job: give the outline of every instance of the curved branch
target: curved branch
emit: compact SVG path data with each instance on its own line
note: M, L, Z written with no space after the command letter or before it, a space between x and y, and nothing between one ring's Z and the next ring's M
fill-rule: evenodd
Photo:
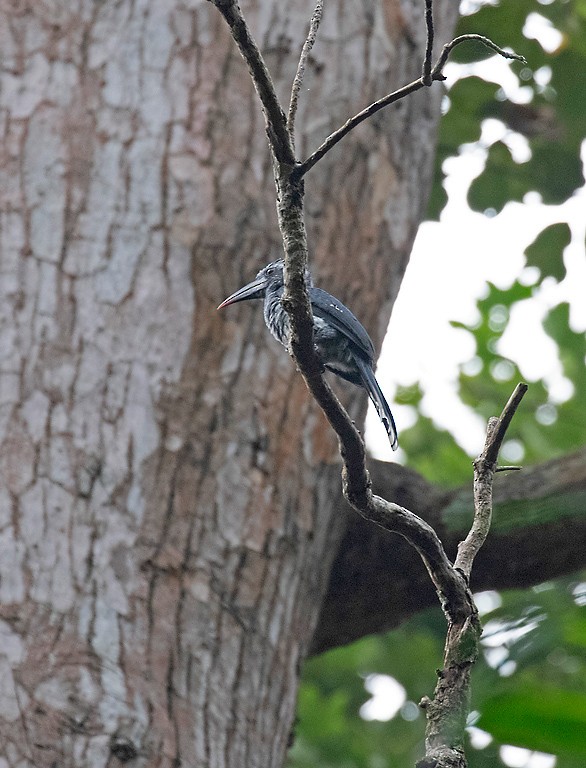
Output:
M559 458L507 475L499 475L495 480L493 522L491 533L475 560L470 583L474 590L526 588L544 581L572 573L586 566L586 469L586 448L577 453ZM410 546L351 512L341 494L335 502L336 513L345 517L346 532L341 538L311 649L313 654L354 641L363 636L395 628L418 612L437 603L427 574ZM473 505L472 489L469 485L449 491L431 484L410 468L369 459L368 468L375 493L395 500L398 504L414 509L437 531L450 558L455 555L458 543L466 534ZM332 466L327 470L337 476L340 467Z
M442 71L453 49L464 42L474 41L478 42L492 50L503 58L518 61L523 64L527 63L526 59L522 56L510 51L507 51L496 44L489 38L475 33L471 33L458 36L444 46L436 64L431 73L432 80L439 80L443 79Z

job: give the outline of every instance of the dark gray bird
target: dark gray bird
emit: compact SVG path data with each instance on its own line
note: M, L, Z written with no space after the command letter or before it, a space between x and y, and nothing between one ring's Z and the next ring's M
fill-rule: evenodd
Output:
M345 305L329 293L313 286L310 274L306 272L307 288L314 319L314 341L318 355L325 368L346 380L365 389L370 397L387 432L392 449L396 450L398 444L396 426L391 412L374 374L373 367L375 350L371 340L361 323ZM264 299L264 319L269 330L280 343L287 347L289 332L289 320L281 302L284 289L284 260L278 260L269 264L259 271L254 280L228 297L219 305L218 310L242 300Z

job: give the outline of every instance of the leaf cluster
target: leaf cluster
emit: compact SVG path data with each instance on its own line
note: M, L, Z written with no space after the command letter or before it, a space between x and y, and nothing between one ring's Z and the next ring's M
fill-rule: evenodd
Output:
M559 580L527 591L511 591L500 596L501 603L483 617L485 628L483 644L484 661L474 674L471 725L491 735L491 741L480 748L468 745L469 768L504 768L500 747L510 745L557 755L556 768L581 768L586 758L586 643L586 583L576 578ZM373 636L315 658L306 665L299 703L296 737L288 768L312 768L317 765L327 768L410 768L423 752L424 718L415 705L434 685L430 671L441 664L444 625L436 611L427 611L386 636ZM405 688L406 702L390 721L363 721L359 709L370 698L364 684L369 674L391 675Z
M491 118L501 121L510 133L519 134L526 140L531 156L524 163L515 160L507 143L499 140L487 148L488 154L484 170L473 182L468 193L469 206L476 211L500 211L508 201L522 201L527 192L537 192L546 204L564 203L584 182L580 153L586 121L586 79L582 75L586 62L586 5L584 0L538 3L534 0L501 0L497 5L485 4L475 13L462 18L458 32L465 34L473 30L486 35L506 34L507 44L525 56L529 65L515 67L522 91L516 102L506 97L499 85L476 76L460 77L448 92L449 107L440 127L435 175L435 184L429 207L429 218L438 218L447 200L442 184L444 160L460 153L462 144L480 141L483 120ZM548 53L537 40L524 36L528 21L538 15L542 25L552 25L561 35L557 49ZM454 50L453 60L463 64L492 55L480 46L470 44Z

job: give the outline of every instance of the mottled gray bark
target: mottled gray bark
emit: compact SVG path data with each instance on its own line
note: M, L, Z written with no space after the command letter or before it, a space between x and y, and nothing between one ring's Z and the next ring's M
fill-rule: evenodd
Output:
M299 666L308 649L344 523L334 499L339 479L327 470L336 454L335 442L286 355L266 338L260 313L248 305L220 318L213 307L261 265L280 254L270 164L255 94L223 22L210 4L188 0L59 3L42 1L1 6L1 216L0 517L0 755L9 766L55 765L95 768L126 760L142 766L281 766L294 714ZM314 171L308 183L307 222L315 272L349 305L362 307L361 320L380 344L428 195L440 92L419 94L363 126ZM328 3L299 104L297 149L304 154L364 103L419 75L424 39L420 2ZM282 94L289 89L312 4L262 0L244 9ZM436 6L439 42L449 37L456 12L453 2ZM344 401L358 421L366 405L356 390L343 388Z

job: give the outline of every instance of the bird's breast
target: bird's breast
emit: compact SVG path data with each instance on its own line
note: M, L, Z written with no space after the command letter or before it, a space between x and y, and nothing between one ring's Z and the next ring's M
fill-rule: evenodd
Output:
M264 305L264 316L265 322L272 335L283 345L286 347L289 335L289 320L281 302L281 295L273 294L266 297Z

